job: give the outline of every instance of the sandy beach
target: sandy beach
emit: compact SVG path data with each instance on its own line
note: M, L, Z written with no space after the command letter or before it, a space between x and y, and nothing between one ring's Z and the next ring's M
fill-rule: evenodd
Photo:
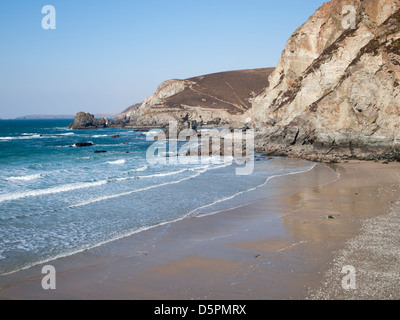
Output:
M41 286L41 265L0 278L0 299L153 299L157 300L186 299L266 300L271 299L400 299L400 254L398 250L400 238L397 231L400 225L398 194L400 188L399 163L351 162L340 164L317 164L311 172L274 178L266 185L256 190L260 199L244 206L209 215L166 224L74 255L46 263L54 266L57 271L57 290L43 290ZM347 265L353 265L357 272L357 289L348 291L344 290L341 285L344 275L340 270Z

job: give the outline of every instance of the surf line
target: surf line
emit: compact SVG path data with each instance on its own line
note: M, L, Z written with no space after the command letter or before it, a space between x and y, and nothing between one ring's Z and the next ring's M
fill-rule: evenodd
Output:
M203 173L212 170L228 166L229 165L222 165L216 167L200 170L195 174L191 176L174 181L170 181L163 183L146 187L144 188L134 190L122 193L106 196L101 197L76 204L69 206L69 208L74 208L83 206L91 204L102 201L118 198L124 196L126 196L139 192L147 191L153 189L169 185L178 184L184 181L186 181L197 177ZM177 175L177 172L173 173ZM186 170L182 170L182 172L184 171Z

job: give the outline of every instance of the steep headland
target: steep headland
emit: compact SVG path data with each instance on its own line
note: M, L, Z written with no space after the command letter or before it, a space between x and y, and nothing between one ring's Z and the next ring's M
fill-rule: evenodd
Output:
M348 158L393 160L399 158L400 148L399 118L400 114L400 1L396 0L333 0L325 4L302 26L292 35L287 44L277 67L269 78L270 86L256 98L250 111L253 125L258 131L257 143L261 150L294 156L304 157L314 159L344 159ZM342 21L352 13L344 8L348 5L354 6L355 28L343 28Z
M268 86L268 77L274 68L264 69L243 70L224 72L200 76L184 80L169 80L162 83L153 95L149 96L141 105L136 105L119 115L130 119L130 124L138 126L146 126L163 127L168 125L169 121L175 121L198 125L243 127L242 115L252 107L252 99Z

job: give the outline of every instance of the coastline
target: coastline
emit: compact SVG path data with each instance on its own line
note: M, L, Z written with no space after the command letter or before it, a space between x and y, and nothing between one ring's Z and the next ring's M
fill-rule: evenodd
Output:
M190 218L167 224L67 257L50 262L57 269L57 290L44 292L41 287L41 265L0 278L0 299L230 299L306 299L316 290L327 292L321 285L325 278L325 272L331 268L338 252L345 249L349 241L364 232L363 223L386 215L398 199L399 179L397 174L400 164L395 163L387 164L354 161L346 164L323 165L319 163L309 172L273 179L266 185L253 192L268 193L268 197L243 206L196 218ZM344 275L339 273L332 281L341 280ZM317 298L335 298L332 294L326 297L314 295ZM400 298L394 291L391 298Z

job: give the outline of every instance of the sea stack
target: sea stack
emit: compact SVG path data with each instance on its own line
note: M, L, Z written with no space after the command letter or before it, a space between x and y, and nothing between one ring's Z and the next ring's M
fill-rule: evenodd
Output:
M97 119L93 115L89 113L80 112L76 114L74 121L68 128L75 130L92 129L105 128L109 125L109 120L105 118Z

